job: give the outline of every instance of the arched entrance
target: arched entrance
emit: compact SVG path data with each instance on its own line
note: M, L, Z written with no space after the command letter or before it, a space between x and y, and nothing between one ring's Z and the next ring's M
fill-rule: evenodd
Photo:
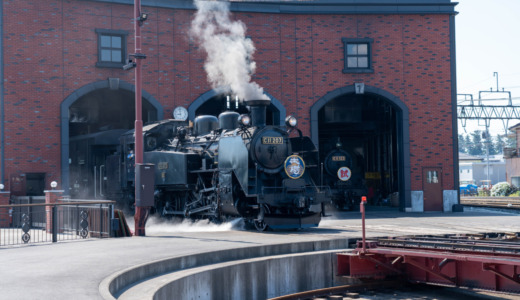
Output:
M135 114L135 85L114 78L105 81L101 81L89 84L79 89L67 97L61 104L61 155L62 186L67 196L73 193L75 197L97 197L102 186L93 184L99 177L102 182L102 165L104 165L104 158L112 153L119 143L119 136L124 132L134 128ZM143 123L159 120L163 118L163 109L159 102L148 93L143 90Z
M188 111L190 120L194 120L195 116L204 114L216 116L227 109L227 100L225 94L219 94L213 90L210 90L199 97L189 106ZM285 107L275 98L269 94L265 93L271 100L271 104L267 109L266 123L269 125L284 125L286 112ZM247 107L240 102L237 110L235 99L230 99L230 109L237 112L242 113L248 112Z
M344 159L351 171L349 179L338 180L338 175L333 172L324 173L328 185L346 190L341 197L350 197L359 198L363 194L368 196L369 204L380 205L398 206L401 211L405 211L407 207L411 207L408 118L408 109L402 101L388 92L374 87L366 86L356 93L355 85L335 90L316 102L311 108L311 137L313 141L319 148L321 161L327 164L327 160L334 159L339 160ZM342 150L343 155L331 157L332 153Z

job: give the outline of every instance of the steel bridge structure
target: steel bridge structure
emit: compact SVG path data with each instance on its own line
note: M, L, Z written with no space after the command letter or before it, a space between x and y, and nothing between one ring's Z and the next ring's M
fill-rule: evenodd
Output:
M473 99L473 94L457 94L460 101L457 105L457 118L460 119L462 126L466 127L467 120L476 120L485 122L486 131L487 133L491 120L499 120L503 123L505 133L508 129L509 120L520 120L520 105L513 102L513 98L510 91L499 90L498 81L498 73L494 72L493 76L497 78L497 83L496 90L491 89L488 91L479 91L478 99ZM491 99L481 97L486 94L489 95L507 95L507 98L497 98ZM507 103L500 105L489 105L493 102Z

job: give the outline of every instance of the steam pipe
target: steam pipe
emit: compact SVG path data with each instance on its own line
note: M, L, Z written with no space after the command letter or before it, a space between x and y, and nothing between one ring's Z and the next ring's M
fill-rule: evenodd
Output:
M4 56L3 51L0 51L0 166L0 184L4 184L5 174L5 123L4 100ZM3 42L4 34L3 25L4 21L3 14L3 3L0 7L0 49L3 49Z

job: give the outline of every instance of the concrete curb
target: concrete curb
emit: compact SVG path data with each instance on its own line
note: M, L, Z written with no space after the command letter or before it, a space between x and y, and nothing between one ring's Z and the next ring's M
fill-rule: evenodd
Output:
M173 294L178 299L265 299L297 292L328 287L336 285L335 274L337 263L335 254L340 250L331 250L263 257L222 263L182 270L154 278L140 283L127 290L120 296L119 300L140 300L144 299L165 300L172 299Z
M325 240L285 244L269 245L223 250L212 252L199 253L189 256L173 257L150 262L139 265L117 272L103 280L99 286L99 292L103 299L110 300L115 300L126 290L135 284L151 278L186 269L212 265L226 262L272 256L319 251L346 249L348 245L358 239L341 238L343 239Z

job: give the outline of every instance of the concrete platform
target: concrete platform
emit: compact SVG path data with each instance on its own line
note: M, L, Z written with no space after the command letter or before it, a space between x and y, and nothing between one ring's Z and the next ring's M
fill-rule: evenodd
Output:
M230 225L210 226L184 226L149 223L147 227L148 237L137 237L99 240L95 239L10 248L0 248L0 278L1 286L0 299L106 299L111 296L106 294L110 279L139 266L155 266L142 269L158 273L163 266L165 260L185 261L188 265L179 264L181 269L187 267L195 256L214 258L209 263L221 263L226 260L214 254L206 256L206 252L218 252L234 255L241 260L239 252L254 257L286 252L286 254L310 251L335 249L343 248L349 239L358 239L361 235L360 212L343 212L322 220L320 227L301 231L275 232L261 233L230 228ZM367 215L367 237L376 237L411 235L498 232L520 232L520 216L515 214L481 211L468 211L461 213L404 213L393 211L368 210ZM124 295L124 291L120 291L116 295ZM139 275L147 277L147 273ZM233 249L243 250L226 251Z

